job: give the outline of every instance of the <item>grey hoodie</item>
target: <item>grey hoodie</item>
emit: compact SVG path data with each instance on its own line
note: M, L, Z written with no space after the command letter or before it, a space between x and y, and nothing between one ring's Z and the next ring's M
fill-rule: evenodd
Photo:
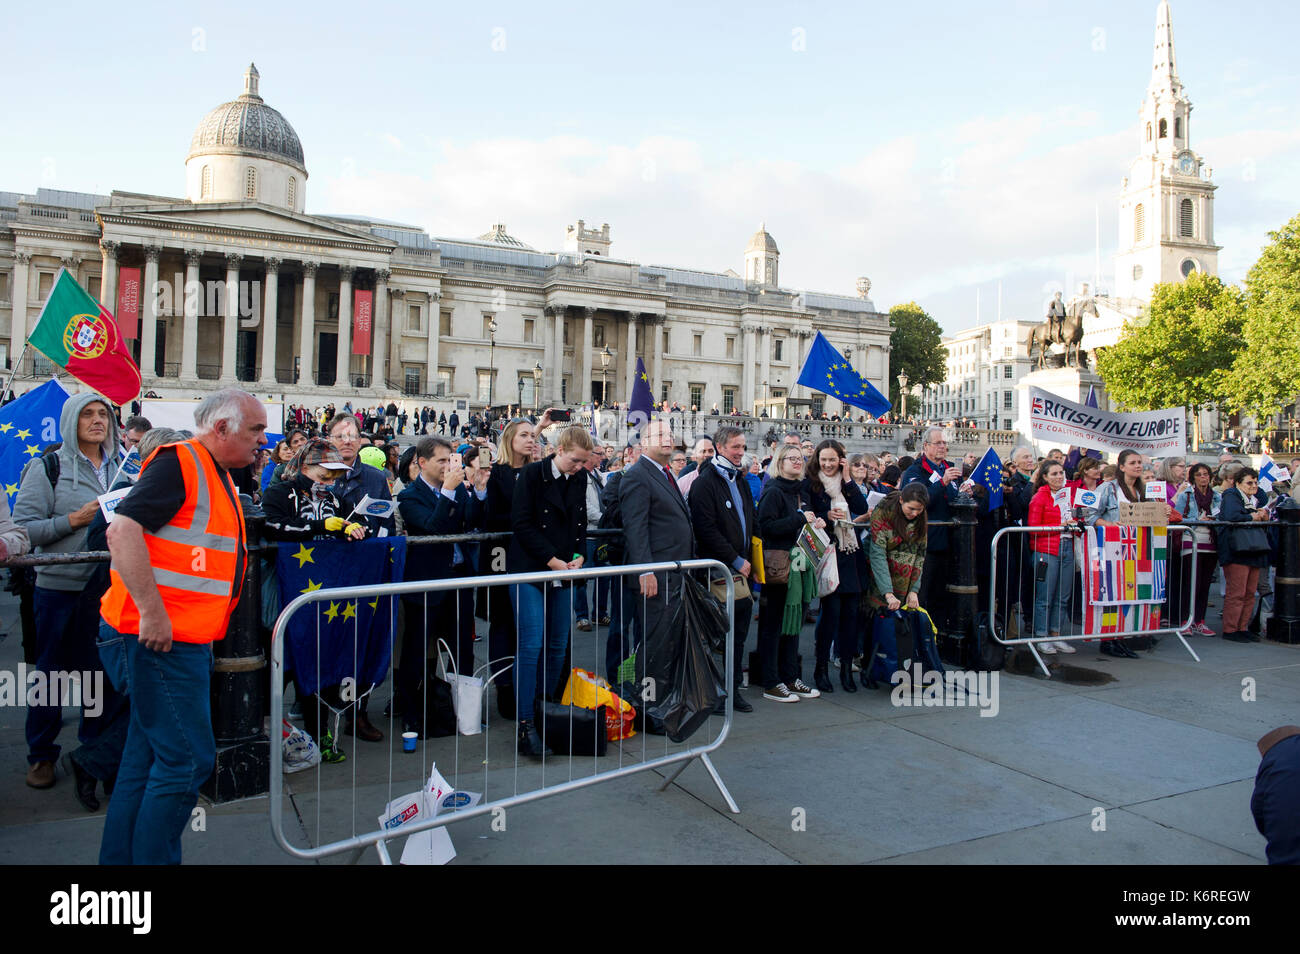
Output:
M103 396L93 393L72 395L64 405L59 423L63 442L56 454L60 457L60 471L57 487L51 488L45 467L35 461L25 469L20 488L14 503L13 517L15 522L26 529L36 553L66 553L84 551L88 527L72 528L68 515L105 492L99 483L90 464L81 457L76 438L79 415L86 405L95 402L103 403L109 410L110 418L107 437L102 444L102 453L109 462L109 481L117 467L118 432L111 405ZM36 567L37 586L47 589L76 592L82 590L98 564L85 563Z

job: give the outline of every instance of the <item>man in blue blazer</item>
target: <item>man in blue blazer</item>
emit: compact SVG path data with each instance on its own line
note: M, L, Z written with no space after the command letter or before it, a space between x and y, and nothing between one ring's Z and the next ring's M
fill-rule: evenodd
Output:
M465 471L459 460L454 460L451 442L442 437L426 436L415 444L420 475L397 496L398 504L408 536L463 534L482 530L485 517L486 484L491 472L481 468L475 473L473 486L467 485ZM474 673L474 620L473 591L462 587L451 600L450 590L406 595L406 622L396 687L405 731L418 731L422 723L420 682L425 676L429 636L446 638L455 655L454 667L462 676ZM468 551L460 544L416 544L407 549L406 580L440 580L475 575Z

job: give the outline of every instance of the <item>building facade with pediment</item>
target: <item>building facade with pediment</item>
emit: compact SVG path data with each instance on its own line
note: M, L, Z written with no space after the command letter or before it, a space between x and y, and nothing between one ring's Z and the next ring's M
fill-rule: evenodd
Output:
M870 281L858 279L856 297L783 289L778 282L779 249L763 227L744 251L742 274L644 265L612 258L609 226L569 225L559 251L542 253L510 235L500 223L472 240L432 237L417 227L361 216L307 213L308 171L301 142L287 120L261 98L257 68L249 66L241 96L210 111L194 134L185 166L185 199L118 191L106 196L41 189L34 195L0 192L0 343L6 368L16 368L16 389L50 373L51 365L30 350L16 363L60 268L66 268L111 311L118 311L121 276L141 277L138 336L132 343L147 390L168 398L194 396L229 383L294 404L407 397L409 403L537 406L628 401L638 355L644 360L656 400L726 410L751 410L765 399L821 396L796 387L795 380L815 330L821 330L880 391L888 388L890 324L869 299Z

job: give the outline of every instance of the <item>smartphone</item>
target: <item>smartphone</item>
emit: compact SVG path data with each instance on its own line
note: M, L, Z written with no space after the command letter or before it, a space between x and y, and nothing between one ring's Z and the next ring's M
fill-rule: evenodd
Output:
M459 453L452 453L450 456L450 466L455 467L463 467L463 455Z
M1038 564L1036 568L1035 577L1037 583L1043 583L1046 581L1048 573L1048 564L1044 561Z
M572 413L571 409L552 409L550 413L550 417L553 422L566 422L571 421Z

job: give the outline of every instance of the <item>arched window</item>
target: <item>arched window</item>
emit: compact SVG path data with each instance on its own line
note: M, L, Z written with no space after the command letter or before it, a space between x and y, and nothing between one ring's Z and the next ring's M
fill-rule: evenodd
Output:
M1197 266L1194 260L1190 259L1186 259L1181 263L1180 270L1181 274L1185 278L1189 277L1191 273L1198 270Z
M1166 119L1160 119L1158 126L1158 138L1163 139L1168 137L1168 123Z
M1175 139L1181 139L1183 135L1182 131L1181 118L1176 117L1174 123L1174 133Z
M201 178L201 198L210 198L212 193L212 171L210 166L206 165L202 167Z
M288 180L287 191L287 206L291 209L295 208L296 198L296 177L290 176Z
M1145 239L1145 213L1144 206L1140 203L1135 207L1134 214L1134 244L1141 244Z
M1191 198L1183 198L1180 203L1180 237L1194 237L1194 207Z
M1152 139L1152 128L1150 123L1146 123L1146 141L1150 142Z
M252 200L257 198L257 178L256 169L252 167L248 167L246 171L245 180L245 198Z

